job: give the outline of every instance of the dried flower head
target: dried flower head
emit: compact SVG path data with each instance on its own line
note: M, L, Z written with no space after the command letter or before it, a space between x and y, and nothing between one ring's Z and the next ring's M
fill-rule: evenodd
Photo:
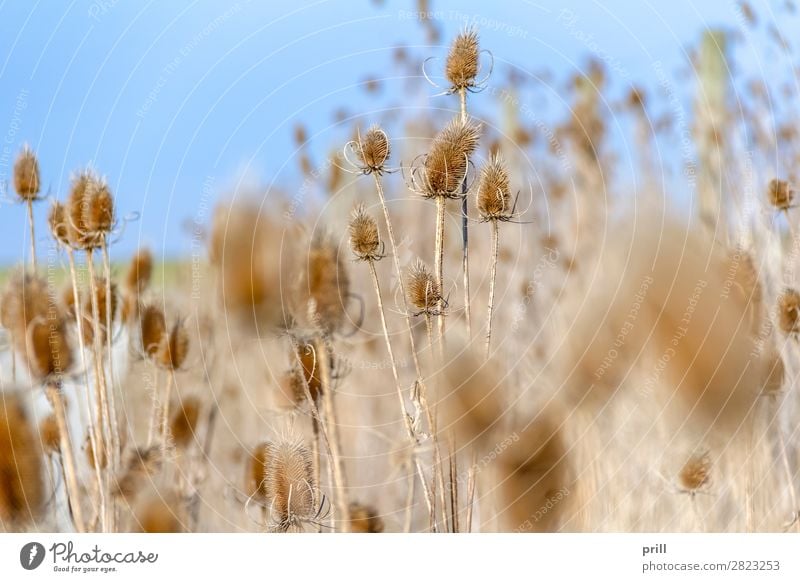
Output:
M109 234L113 226L114 220L114 212L113 199L108 185L103 178L92 181L92 187L87 191L88 195L84 209L84 222L87 234L91 239L100 241Z
M90 236L86 220L93 190L98 179L91 170L83 170L73 177L66 205L66 216L69 242L73 249L83 249L94 248L99 243Z
M35 428L31 424L20 397L16 393L0 392L0 523L17 531L36 519L42 506L45 496L41 450L38 446Z
M359 134L356 140L351 144L359 162L361 170L366 174L373 173L382 174L385 169L385 165L390 155L390 143L387 135L384 130L377 125L372 125L363 137Z
M144 354L150 357L155 357L166 335L166 324L164 315L162 310L153 305L147 305L142 310L140 319L142 350Z
M414 187L425 197L430 198L439 196L452 198L460 196L463 183L466 179L469 165L469 157L477 147L480 134L480 127L468 121L464 122L459 118L455 118L438 134L434 138L428 153L424 158L423 167L416 170L413 177Z
M451 92L474 87L479 70L479 46L477 30L473 28L464 31L457 35L452 44L446 61L445 72L446 77L451 86Z
M350 240L351 248L354 254L359 260L370 261L380 260L383 256L381 242L377 224L373 217L368 214L363 204L359 204L353 211L349 226Z
M41 421L39 427L39 434L43 449L49 454L57 454L60 450L60 435L55 414L50 414Z
M156 360L159 365L167 369L176 370L181 368L185 362L189 347L189 338L188 333L181 320L175 322L169 333L164 335L156 355Z
M481 171L480 181L476 197L478 212L483 220L497 220L506 221L512 218L512 198L510 190L510 183L507 169L499 154L495 154Z
M51 233L53 237L58 243L67 246L69 243L68 228L66 214L66 210L63 204L57 201L54 201L51 206L48 217L48 221Z
M339 329L346 319L346 307L349 296L349 276L337 247L328 235L318 234L313 237L307 256L306 267L301 273L295 300L299 302L295 309L297 317L301 322L304 318L311 326L320 328L324 334L331 333Z
M132 259L125 278L125 288L127 292L139 295L149 286L152 275L153 263L152 253L146 248L141 248Z
M185 448L192 443L195 439L197 425L200 414L201 406L199 399L195 397L188 397L180 400L179 405L175 407L170 423L170 433L175 444L180 449Z
M779 326L784 333L791 335L796 335L800 330L800 298L800 294L797 290L790 288L786 288L779 298Z
M384 530L384 522L373 507L354 502L349 505L350 523L350 528L352 533L382 533Z
M419 310L417 314L425 313L431 315L438 313L439 303L442 298L441 291L433 275L425 264L418 258L411 267L408 274L407 281L407 286L408 300L413 306Z
M27 352L29 368L32 376L42 382L53 380L59 381L72 365L72 354L66 330L66 322L63 318L57 317L49 321L39 318L31 322L27 331Z
M26 144L19 154L14 164L13 173L14 187L20 199L27 201L36 199L40 190L40 183L39 166L38 161L33 151Z
M245 484L245 491L248 497L262 504L266 504L268 493L266 485L266 469L268 462L271 449L270 443L266 442L262 442L255 446L249 454L246 461Z
M706 452L692 455L686 462L678 474L680 484L683 490L691 494L694 494L708 487L711 481L711 460L708 452Z
M265 484L273 521L272 530L281 532L302 531L304 523L310 522L318 517L319 509L318 493L314 477L310 452L301 441L282 440L281 442L268 444L268 451L266 455Z
M768 185L767 193L769 203L777 209L784 211L792 207L795 193L794 189L789 185L788 181L776 179L771 179Z

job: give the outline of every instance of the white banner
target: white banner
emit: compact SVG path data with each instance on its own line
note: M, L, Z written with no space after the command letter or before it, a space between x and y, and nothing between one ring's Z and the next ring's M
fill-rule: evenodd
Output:
M526 534L415 535L215 534L170 535L136 534L5 534L0 536L0 580L96 580L133 581L174 579L178 582L189 582L191 574L218 581L246 579L276 580L288 575L297 580L331 579L395 581L453 579L498 581L511 579L542 580L701 580L800 581L800 534Z

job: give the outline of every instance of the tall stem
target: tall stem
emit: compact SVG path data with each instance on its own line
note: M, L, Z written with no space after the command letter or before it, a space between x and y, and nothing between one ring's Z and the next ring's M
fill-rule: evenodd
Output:
M105 282L106 344L108 367L109 393L109 400L110 414L112 422L112 434L113 442L111 458L113 471L118 470L120 457L119 426L117 422L116 399L116 394L114 378L113 353L113 332L112 325L113 321L111 287L111 272L109 252L107 242L104 237L101 248L103 259L104 276Z
M444 297L443 263L444 253L445 219L445 198L442 196L436 196L437 212L436 236L435 253L435 267L436 281L442 296L439 303L439 315L437 319L439 339L439 349L440 357L443 357L443 348L445 327L444 322L445 319L444 314L445 310Z
M470 283L469 272L469 250L468 241L469 237L468 222L468 201L466 179L462 185L462 262L465 312L468 338L472 336L471 315ZM466 88L459 89L460 111L462 123L466 123L467 119L466 100Z
M32 270L36 270L37 265L35 243L35 231L33 213L33 200L29 199L27 201L27 207L30 237L30 247L31 255L30 257Z
M342 532L350 532L349 503L348 505L346 478L341 453L337 421L333 398L330 365L327 349L323 338L319 335L314 341L316 356L316 363L320 369L320 377L322 384L322 395L324 404L327 429L329 436L328 442L331 454L331 462L334 479L336 509L339 516Z
M174 374L174 370L170 369L167 375L167 381L165 389L164 401L161 409L160 428L159 432L161 440L161 446L162 454L165 454L168 448L168 441L170 437L169 432L169 422L170 402L173 385L175 381Z
M499 228L497 220L491 220L492 232L492 251L491 266L490 285L488 306L487 325L487 332L485 352L486 360L490 355L490 349L492 329L492 319L495 291L499 241Z
M55 382L48 382L45 388L47 397L54 411L59 434L60 446L63 458L64 472L68 496L76 529L80 533L86 532L80 491L78 484L75 457L70 437L64 404L60 386Z

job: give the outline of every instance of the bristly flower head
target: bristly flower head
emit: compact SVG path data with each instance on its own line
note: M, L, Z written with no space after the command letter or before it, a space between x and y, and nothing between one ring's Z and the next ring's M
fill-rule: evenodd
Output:
M476 80L479 70L479 46L477 30L473 28L461 32L453 41L446 61L445 74L451 86L450 92L455 92L464 89L468 89L476 86Z
M785 211L792 207L795 192L786 180L772 179L769 183L767 193L769 202L778 210Z
M383 258L382 245L376 221L367 213L363 204L360 204L354 208L349 226L350 242L352 251L358 260L369 261L375 261Z
M499 154L495 154L481 171L480 181L476 197L477 201L477 208L483 221L494 220L509 221L512 217L512 200L508 172Z
M693 495L709 486L711 482L711 461L708 452L692 455L684 465L679 474L679 479L682 489L686 492Z
M39 165L35 154L26 144L15 161L13 171L14 187L20 199L24 201L36 200L40 190L40 184Z
M469 157L477 147L480 134L480 126L456 117L433 139L429 152L424 158L423 165L412 170L412 188L427 198L441 197L452 198L460 198L462 186L466 179L469 166Z
M379 175L383 174L385 170L385 165L390 157L390 143L387 135L383 129L377 125L373 125L362 138L360 134L356 140L349 143L357 157L359 164L359 169L366 174L375 173Z
M779 298L779 325L782 331L789 335L797 335L800 330L800 292L791 288L787 288Z
M412 305L420 311L416 314L438 315L439 303L442 298L441 290L434 276L423 262L418 258L410 269L408 275L407 288L408 299Z

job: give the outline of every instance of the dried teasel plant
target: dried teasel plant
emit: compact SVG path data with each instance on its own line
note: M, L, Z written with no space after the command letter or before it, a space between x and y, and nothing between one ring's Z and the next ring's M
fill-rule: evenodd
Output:
M795 337L800 331L800 292L792 288L786 288L780 296L778 300L778 321L780 329L786 334Z
M379 125L372 125L362 138L360 131L356 138L345 146L345 158L349 160L347 153L348 149L354 153L357 161L350 164L364 174L373 174L380 176L389 171L386 167L391 151L389 139L384 130Z
M383 250L383 244L380 237L377 224L373 217L368 214L363 204L359 204L353 210L348 227L349 232L351 249L354 255L358 260L370 262L380 260L385 256Z
M153 265L153 256L148 248L140 248L131 260L125 276L123 287L121 318L124 323L133 322L138 318L141 298L148 288L152 277Z
M311 454L302 442L282 439L276 443L268 443L267 448L265 470L265 486L270 512L270 530L277 532L303 531L305 524L316 524L322 514L325 504L314 480Z
M175 383L175 372L183 367L186 362L190 344L188 332L183 321L178 319L163 336L160 344L154 356L154 360L159 367L168 370L167 381L164 393L160 421L160 435L164 449L168 448L169 428L169 415L171 394Z
M436 279L429 269L422 260L417 258L408 271L407 278L408 300L417 310L416 315L424 314L427 316L440 314L439 309L439 304L442 299L441 288Z
M39 423L39 435L43 448L46 453L52 455L60 453L60 435L56 418L54 414L49 414Z
M711 473L712 465L709 453L706 451L691 455L682 467L678 474L678 479L681 490L689 495L693 496L708 489L711 484Z
M35 429L31 424L19 392L3 391L0 395L0 522L4 529L18 530L36 522L40 514L46 496L43 473L42 453L37 441Z
M266 469L269 462L272 446L269 442L261 442L252 449L246 458L245 469L245 492L248 498L266 507L268 502L268 490L266 484Z
M20 200L27 205L30 241L31 265L35 270L36 266L35 233L33 211L33 202L39 199L39 193L41 187L39 165L37 157L30 147L25 145L19 154L14 164L13 171L14 188Z
M788 181L775 178L768 183L767 192L767 199L770 205L779 211L784 212L793 207L795 191L791 186Z
M199 438L197 435L197 427L201 411L201 401L196 397L189 396L185 398L180 399L178 404L170 419L169 433L178 449L186 449L195 441Z

